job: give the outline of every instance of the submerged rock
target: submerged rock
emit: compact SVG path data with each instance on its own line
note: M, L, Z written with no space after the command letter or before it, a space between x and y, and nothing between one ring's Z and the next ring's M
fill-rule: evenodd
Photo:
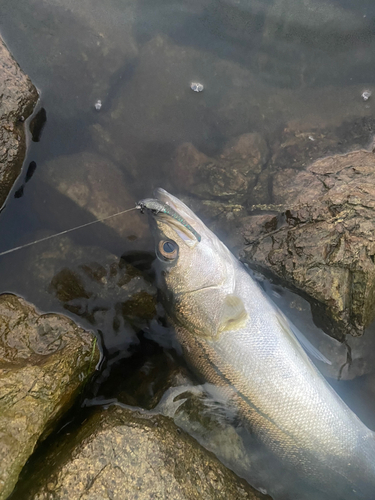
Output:
M28 277L22 290L25 295L30 296L45 309L67 311L86 327L102 331L104 344L107 349L122 349L124 354L129 344L137 339L133 327L137 329L146 326L148 321L156 315L156 289L143 274L128 262L99 247L78 245L66 235L36 246L25 263L25 273Z
M109 160L96 154L87 152L58 157L48 163L43 171L45 182L72 201L79 207L99 219L134 207L138 197L129 189L128 178L116 165ZM139 240L149 234L146 221L134 212L132 214L110 218L102 223L113 229L121 237Z
M248 263L270 271L315 299L335 322L334 332L338 339L342 339L344 334L361 335L365 327L369 325L375 317L375 268L374 264L375 246L374 232L375 184L375 158L373 153L363 150L343 155L337 155L318 160L299 173L288 169L280 171L273 179L273 200L285 207L278 215L278 228L272 231L266 228L267 219L262 226L256 218L247 219L244 235L251 233L251 244L244 248L243 256Z
M49 499L69 500L76 498L88 500L92 499L133 500L137 499L212 500L216 499L235 500L241 499L257 500L269 498L254 490L221 464L212 453L206 451L192 438L177 428L171 419L160 415L139 414L117 406L112 406L107 410L94 413L78 430L59 439L39 461L33 464L33 469L29 479L25 479L16 492L19 498L45 500Z
M0 39L0 209L3 204L14 182L20 173L25 153L26 146L25 141L24 121L32 112L38 97L37 91L29 79L22 71L9 52L1 38Z
M176 174L176 187L181 187L186 191L202 199L207 199L237 203L244 202L248 193L254 188L257 178L266 162L268 155L268 147L266 141L257 133L247 133L229 142L219 156L215 158L211 158L200 152L190 143L183 144L176 149L173 168Z
M12 295L1 295L0 300L0 500L7 498L16 483L21 469L33 451L38 440L43 439L51 432L55 423L70 406L95 368L99 355L93 336L75 325L70 319L54 314L39 315L34 308L22 299Z
M144 277L142 273L129 264L121 261L111 260L110 256L98 262L87 260L77 264L64 267L55 274L50 282L49 291L56 296L64 308L75 314L84 318L97 327L100 316L107 313L112 319L114 331L119 330L123 321L138 322L152 319L156 314L156 289Z

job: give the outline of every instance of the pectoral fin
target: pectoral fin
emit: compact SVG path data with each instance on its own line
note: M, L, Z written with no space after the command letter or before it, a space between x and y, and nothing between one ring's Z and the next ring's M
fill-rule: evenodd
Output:
M224 300L222 310L218 327L218 334L224 331L233 330L239 329L244 326L248 318L248 314L242 301L240 298L234 295L227 295Z

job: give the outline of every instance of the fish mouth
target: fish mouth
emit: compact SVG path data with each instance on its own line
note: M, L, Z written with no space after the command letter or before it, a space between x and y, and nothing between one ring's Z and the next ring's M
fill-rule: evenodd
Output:
M146 210L156 224L166 224L174 229L181 238L190 246L201 241L201 236L190 223L197 220L194 214L185 204L162 188L159 188L154 191L155 198L148 198L139 201L136 206L142 213Z

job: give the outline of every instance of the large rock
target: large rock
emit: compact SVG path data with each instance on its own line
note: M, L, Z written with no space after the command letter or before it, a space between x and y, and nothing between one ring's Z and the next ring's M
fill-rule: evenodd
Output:
M28 77L22 71L9 52L1 38L0 39L0 209L3 204L15 180L19 174L21 169L25 153L25 142L24 121L31 113L38 98L38 93Z
M185 500L195 499L204 500L218 499L233 500L244 499L252 500L269 498L255 491L220 463L213 454L206 451L192 438L179 430L170 419L160 415L142 415L113 405L108 410L95 413L75 432L60 439L40 461L35 464L30 480L25 481L16 492L19 498L44 500L50 499L68 500L79 498L83 500L95 499L130 500L166 499Z
M45 438L51 431L54 424L71 405L88 378L94 370L99 356L93 336L89 333L79 328L69 319L53 314L40 315L22 299L12 295L1 295L0 300L0 499L5 499L12 491L22 467L33 451L38 440Z
M273 179L273 200L284 207L283 213L276 214L276 220L265 218L264 222L254 217L246 220L244 235L251 235L244 250L244 258L251 264L270 271L306 293L324 307L331 317L335 320L337 337L342 339L344 332L359 336L375 317L375 269L374 265L375 245L374 235L375 159L373 153L364 150L342 155L332 156L316 161L306 169L298 173L288 169L280 171Z

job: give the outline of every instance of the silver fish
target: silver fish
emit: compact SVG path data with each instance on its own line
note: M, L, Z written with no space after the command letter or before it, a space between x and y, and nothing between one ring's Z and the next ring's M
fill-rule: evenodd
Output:
M162 189L157 189L155 198L138 202L138 208L148 211L156 246L157 262L157 282L168 317L174 326L186 360L201 379L217 386L236 407L245 426L270 455L298 478L324 494L324 498L345 500L358 498L368 500L375 499L375 436L346 405L329 385L306 354L297 339L287 319L265 295L243 266L226 247L185 204Z

